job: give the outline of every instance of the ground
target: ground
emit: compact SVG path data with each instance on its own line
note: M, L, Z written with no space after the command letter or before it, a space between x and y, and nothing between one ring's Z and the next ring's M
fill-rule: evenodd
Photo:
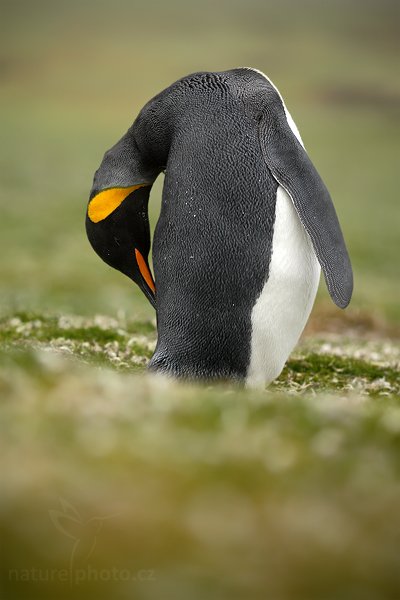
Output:
M145 374L144 367L155 345L155 321L132 321L107 317L52 316L18 313L0 323L1 354L0 387L3 396L0 453L1 472L9 473L2 486L2 539L7 552L3 558L6 592L12 597L68 597L72 587L75 597L121 597L156 598L171 595L175 598L287 598L292 599L395 598L400 585L400 486L400 409L399 346L378 323L342 319L340 328L336 317L312 320L308 331L279 378L268 390L255 392L228 384L192 386ZM322 319L337 332L316 332Z

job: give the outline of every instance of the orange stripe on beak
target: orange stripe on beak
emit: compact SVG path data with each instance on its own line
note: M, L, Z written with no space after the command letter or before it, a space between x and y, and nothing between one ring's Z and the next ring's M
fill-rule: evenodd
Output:
M155 293L155 284L151 273L142 255L139 250L135 249L135 255L138 267L141 274L146 283L153 293Z

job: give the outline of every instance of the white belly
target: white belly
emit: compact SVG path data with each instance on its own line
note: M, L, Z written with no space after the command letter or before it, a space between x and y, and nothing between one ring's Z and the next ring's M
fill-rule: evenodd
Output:
M291 198L282 187L278 186L271 258L269 268L269 277L252 311L251 354L246 383L250 387L263 387L268 384L280 374L289 355L295 346L306 324L314 302L320 277L320 267L308 235L304 229L294 208Z

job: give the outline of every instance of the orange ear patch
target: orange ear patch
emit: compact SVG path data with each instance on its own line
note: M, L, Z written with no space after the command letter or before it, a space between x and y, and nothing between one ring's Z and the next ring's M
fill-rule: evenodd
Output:
M139 188L147 186L149 184L139 184L128 187L117 187L104 190L100 192L89 202L88 211L89 218L92 222L97 223L103 220L116 210L127 196Z
M145 260L139 250L135 249L135 255L138 267L141 274L146 283L153 293L155 293L155 284L151 273L147 265Z

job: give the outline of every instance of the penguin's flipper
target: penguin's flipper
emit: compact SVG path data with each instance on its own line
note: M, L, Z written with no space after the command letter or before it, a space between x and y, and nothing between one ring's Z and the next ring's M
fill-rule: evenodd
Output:
M286 118L284 106L275 107L268 106L263 112L259 121L259 135L262 152L268 167L276 180L289 194L300 219L312 242L316 254L324 274L329 293L337 306L344 308L350 303L353 287L353 277L352 268L339 222L329 192L303 147L292 131Z

